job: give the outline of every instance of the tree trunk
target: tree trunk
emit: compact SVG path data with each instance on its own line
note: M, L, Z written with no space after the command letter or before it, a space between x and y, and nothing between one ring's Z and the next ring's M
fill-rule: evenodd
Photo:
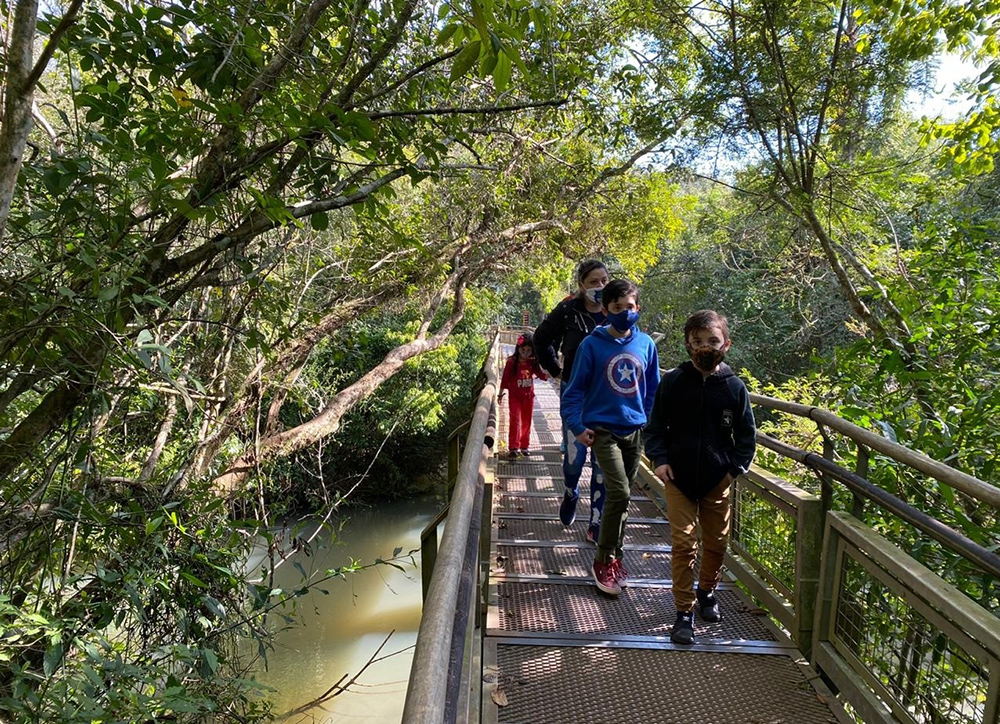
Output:
M464 315L464 284L460 283L450 318L430 337L419 337L390 351L380 363L355 382L334 395L319 414L312 419L295 427L263 438L231 465L228 470L213 481L213 487L219 494L229 496L235 493L251 472L262 463L292 454L336 433L344 416L356 405L376 391L383 383L394 376L407 361L440 347Z
M2 239L10 211L23 156L32 124L32 115L34 86L27 84L32 73L33 47L38 9L38 0L20 0L16 5L7 56L6 91L4 100L3 119L0 129L0 239Z

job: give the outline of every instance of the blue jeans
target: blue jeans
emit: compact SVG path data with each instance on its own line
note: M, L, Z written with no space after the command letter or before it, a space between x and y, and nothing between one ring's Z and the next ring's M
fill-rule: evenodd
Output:
M573 433L563 422L562 427L563 439L565 443L565 450L563 454L563 463L564 483L567 490L574 491L578 489L579 481L586 463L589 451L592 474L590 487L591 507L589 522L590 527L599 527L605 502L606 492L603 474L592 451L578 441ZM567 384L563 381L560 385L560 395L564 390Z

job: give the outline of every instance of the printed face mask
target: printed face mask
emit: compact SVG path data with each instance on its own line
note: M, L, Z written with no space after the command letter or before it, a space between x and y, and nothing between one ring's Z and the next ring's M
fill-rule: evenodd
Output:
M689 344L687 346L689 354L692 360L698 368L706 372L713 371L717 365L721 363L725 357L725 351L708 346L695 348Z
M585 291L585 295L588 300L596 304L600 304L602 296L603 288L591 288L586 290Z
M627 332L633 328L639 319L639 312L634 310L627 309L614 314L607 314L608 322L618 331L623 333Z

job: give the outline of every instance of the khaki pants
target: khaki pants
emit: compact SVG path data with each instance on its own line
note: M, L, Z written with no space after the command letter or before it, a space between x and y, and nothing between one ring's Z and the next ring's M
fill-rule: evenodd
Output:
M727 548L730 526L730 505L731 483L723 481L700 500L694 502L686 496L671 482L665 483L668 520L670 525L672 549L671 560L673 587L676 610L685 612L693 610L696 599L694 588L694 571L698 548L697 526L700 520L703 551L698 581L700 589L713 591L721 577L721 568Z

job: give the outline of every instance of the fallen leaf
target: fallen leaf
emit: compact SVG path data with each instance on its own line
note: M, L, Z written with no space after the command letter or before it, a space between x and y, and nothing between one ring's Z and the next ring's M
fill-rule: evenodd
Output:
M498 687L491 692L491 699L499 706L508 706L508 699L506 694L504 690Z
M820 703L827 704L828 702L827 698L820 694L817 694L817 699Z
M525 511L525 509L523 507L519 506L515 510L519 513L524 513Z
M544 571L548 575L566 576L567 574L565 570L557 569L549 569Z
M652 554L648 552L644 552L642 555L643 560L644 559L648 559L652 558Z

